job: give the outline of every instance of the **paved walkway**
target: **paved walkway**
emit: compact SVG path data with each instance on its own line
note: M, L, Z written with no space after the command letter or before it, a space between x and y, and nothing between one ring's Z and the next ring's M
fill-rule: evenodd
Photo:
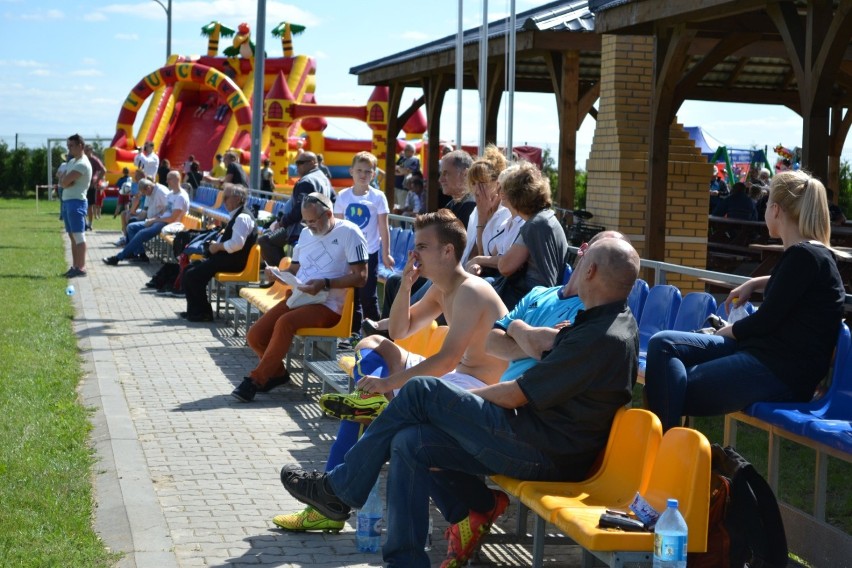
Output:
M304 398L300 382L257 396L254 403L244 405L229 395L257 359L226 323L188 324L176 315L186 307L182 299L159 296L143 286L160 264L105 266L99 259L114 254L116 233L102 232L88 235L88 278L75 279L76 327L87 373L80 390L85 403L92 408L93 440L99 460L95 468L96 529L110 549L124 554L119 567L286 566L381 566L380 554L360 554L354 546L354 520L339 534L305 534L280 532L270 521L273 515L302 508L281 487L278 476L282 464L295 461L308 468L322 469L338 423L321 416L314 397ZM484 546L479 564L506 567L531 565L530 545L494 544ZM547 566L580 566L580 554L574 546L549 546ZM437 566L445 555L444 522L433 510L434 534L433 564ZM516 505L495 529L513 529Z

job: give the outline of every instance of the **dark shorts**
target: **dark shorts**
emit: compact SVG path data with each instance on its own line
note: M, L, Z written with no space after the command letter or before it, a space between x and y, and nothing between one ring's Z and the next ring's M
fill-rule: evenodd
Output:
M87 191L86 198L87 204L90 205L94 205L96 202L96 191L95 189L90 187Z
M85 232L87 213L87 202L84 200L73 199L62 201L62 214L67 233L81 233Z

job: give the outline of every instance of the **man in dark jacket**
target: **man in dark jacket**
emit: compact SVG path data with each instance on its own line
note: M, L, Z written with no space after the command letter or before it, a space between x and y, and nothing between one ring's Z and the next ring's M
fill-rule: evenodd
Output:
M276 267L284 255L283 247L288 244L293 245L297 240L303 228L301 213L301 205L303 197L314 192L322 193L333 202L337 199L329 180L319 167L317 155L307 151L299 154L296 163L297 171L300 177L299 181L294 186L291 198L287 203L283 212L269 230L259 237L258 242L261 247L262 258L268 266Z
M217 272L240 272L245 268L248 257L256 240L255 221L245 204L248 192L244 185L226 184L224 190L224 204L230 213L230 220L220 234L209 246L209 255L205 260L192 263L186 268L182 277L182 285L186 293L187 310L179 315L190 322L206 322L213 321L213 311L207 297L207 285Z

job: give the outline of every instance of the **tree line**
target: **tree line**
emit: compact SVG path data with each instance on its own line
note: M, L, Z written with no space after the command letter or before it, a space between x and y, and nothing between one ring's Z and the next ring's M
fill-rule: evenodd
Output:
M11 150L6 142L0 140L0 197L35 197L35 186L47 184L47 148L44 146L36 148L29 148L23 145ZM841 165L839 204L849 219L852 208L852 164L844 160ZM585 207L586 187L586 171L577 170L575 182L575 207L581 208ZM558 177L554 162L549 149L545 149L543 159L543 171L550 179L552 188L557 187ZM51 147L54 173L62 161L62 156L66 151L63 145ZM101 148L99 144L93 144L96 153L101 156Z

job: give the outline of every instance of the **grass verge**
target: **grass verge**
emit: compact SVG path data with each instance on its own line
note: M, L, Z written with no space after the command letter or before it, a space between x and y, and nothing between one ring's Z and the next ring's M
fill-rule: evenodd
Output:
M73 309L65 294L66 280L60 275L66 270L57 203L40 202L38 214L33 200L0 200L0 330L0 458L0 502L4 505L0 519L0 566L109 566L117 559L106 550L92 528L93 502L91 476L94 460L87 438L90 427L85 410L78 399L76 388L82 375L76 338L72 330Z

